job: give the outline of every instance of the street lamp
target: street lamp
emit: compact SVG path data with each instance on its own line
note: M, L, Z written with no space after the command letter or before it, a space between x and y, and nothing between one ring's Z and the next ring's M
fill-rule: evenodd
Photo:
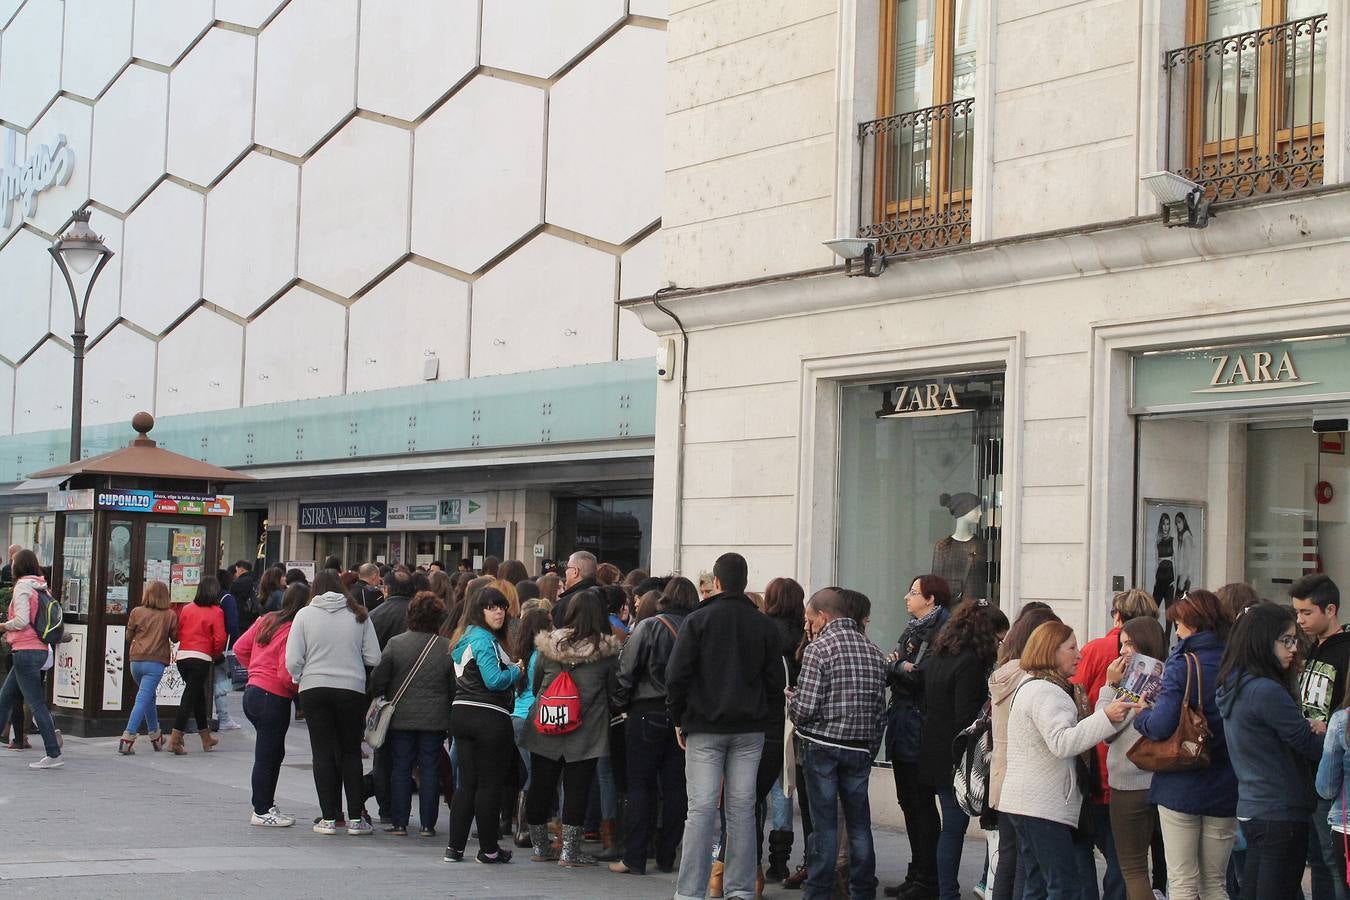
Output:
M68 231L48 249L65 279L71 299L74 321L74 331L72 335L74 363L70 462L77 462L81 455L82 403L83 371L86 339L86 316L94 284L114 253L89 226L90 210L82 209L74 212L73 221ZM80 302L71 272L83 275L93 269Z

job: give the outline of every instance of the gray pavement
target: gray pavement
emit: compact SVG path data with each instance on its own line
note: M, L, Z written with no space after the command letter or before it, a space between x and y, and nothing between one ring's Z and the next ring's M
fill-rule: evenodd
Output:
M278 806L301 821L290 829L269 829L248 826L253 733L249 727L223 734L217 750L204 755L195 736L189 738L189 756L155 753L142 737L135 756L118 757L115 739L65 739L65 768L34 772L26 766L41 757L41 749L0 754L0 897L74 898L239 897L362 897L537 898L670 898L675 875L615 876L602 868L572 870L530 862L526 850L510 866L488 867L468 861L454 865L442 862L447 811L443 808L437 838L319 836L308 825L317 812L304 723L294 723L288 735L288 753L278 792ZM879 874L884 885L900 881L909 856L903 833L876 829ZM983 860L983 841L973 829L968 837L961 875L967 898ZM785 898L802 896L773 885L765 894ZM800 834L792 861L801 859Z

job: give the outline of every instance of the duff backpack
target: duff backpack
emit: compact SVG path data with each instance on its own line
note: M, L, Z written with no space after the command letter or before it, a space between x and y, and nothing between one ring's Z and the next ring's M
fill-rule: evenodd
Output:
M32 625L38 636L45 643L54 647L63 642L64 633L63 609L46 588L36 588L37 608L36 618Z
M535 721L536 728L540 734L559 735L575 731L581 724L581 703L577 687L569 672L563 669L538 699Z

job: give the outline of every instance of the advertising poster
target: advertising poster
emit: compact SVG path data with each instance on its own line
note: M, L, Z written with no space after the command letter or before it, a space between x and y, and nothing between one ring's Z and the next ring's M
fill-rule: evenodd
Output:
M54 668L53 701L55 705L70 708L81 708L84 699L86 625L77 624L66 624L64 628L68 641L59 645L56 649L56 659Z
M178 706L181 700L184 690L184 683L176 665L176 660L179 647L178 643L171 643L170 664L165 670L156 692L156 705L161 706Z
M1190 589L1204 585L1205 504L1200 501L1144 499L1141 519L1140 552L1139 558L1143 560L1143 584L1158 603L1160 615L1164 615L1167 608Z
M125 671L125 626L116 625L106 627L105 656L103 671L103 684L102 707L103 711L116 711L122 709L122 700Z

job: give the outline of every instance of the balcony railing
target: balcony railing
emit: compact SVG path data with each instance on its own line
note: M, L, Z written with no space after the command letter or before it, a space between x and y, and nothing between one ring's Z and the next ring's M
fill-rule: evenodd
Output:
M1226 200L1304 188L1323 182L1324 106L1326 76L1327 15L1320 14L1168 51L1163 61L1167 79L1166 142L1169 169L1203 186L1207 199Z
M861 123L858 130L862 149L862 175L860 189L861 222L858 235L879 239L879 252L888 255L970 242L971 194L974 130L974 100L966 99Z

